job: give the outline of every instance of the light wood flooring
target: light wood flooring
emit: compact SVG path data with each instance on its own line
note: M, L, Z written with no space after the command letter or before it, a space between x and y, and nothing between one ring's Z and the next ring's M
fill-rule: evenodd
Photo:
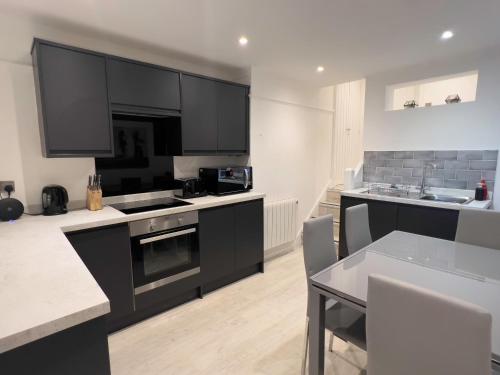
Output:
M279 375L283 374L300 374L303 344L306 302L306 283L301 248L268 262L264 274L257 274L207 295L202 299L195 300L111 335L109 341L112 375L201 374L230 374L234 375L259 374ZM364 374L363 369L366 363L366 353L335 338L334 353L326 352L326 374L357 375Z

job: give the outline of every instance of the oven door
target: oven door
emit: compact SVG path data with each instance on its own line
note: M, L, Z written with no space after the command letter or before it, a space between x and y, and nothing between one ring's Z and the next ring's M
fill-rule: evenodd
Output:
M198 244L197 226L193 225L152 233L131 238L132 258L134 286L136 295L196 274L200 272L200 260Z

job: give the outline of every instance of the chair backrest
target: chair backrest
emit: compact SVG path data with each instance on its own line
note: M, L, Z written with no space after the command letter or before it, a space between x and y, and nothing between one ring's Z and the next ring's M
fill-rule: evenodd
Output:
M500 212L491 210L462 209L459 214L459 218L458 223L455 241L489 248L500 249Z
M346 241L348 253L352 254L372 243L372 240L369 223L368 206L365 202L364 204L348 207L345 213L345 221Z
M333 234L333 215L327 215L305 221L303 227L303 248L304 262L308 286L308 291L310 286L309 278L313 275L333 264L337 261L337 257ZM308 297L308 312L309 310L309 299Z
M469 374L486 375L491 373L491 331L492 319L490 314L481 307L422 288L380 275L370 275L368 284L367 315L367 333L368 375L465 375Z

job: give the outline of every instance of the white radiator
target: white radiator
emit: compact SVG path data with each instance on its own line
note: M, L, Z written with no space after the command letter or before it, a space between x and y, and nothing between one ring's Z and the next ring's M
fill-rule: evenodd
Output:
M297 233L297 213L298 203L297 199L288 199L274 202L265 203L264 208L264 244L266 250L280 246L294 241Z

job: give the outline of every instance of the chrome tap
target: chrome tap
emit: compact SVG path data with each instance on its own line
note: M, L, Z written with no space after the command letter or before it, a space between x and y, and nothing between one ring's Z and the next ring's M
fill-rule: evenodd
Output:
M425 165L424 164L423 172L422 181L420 189L420 194L421 196L425 194L425 190L426 188L425 183L425 179L426 175L427 167L432 167L432 171L433 170L437 168L437 164L433 163L429 163Z

